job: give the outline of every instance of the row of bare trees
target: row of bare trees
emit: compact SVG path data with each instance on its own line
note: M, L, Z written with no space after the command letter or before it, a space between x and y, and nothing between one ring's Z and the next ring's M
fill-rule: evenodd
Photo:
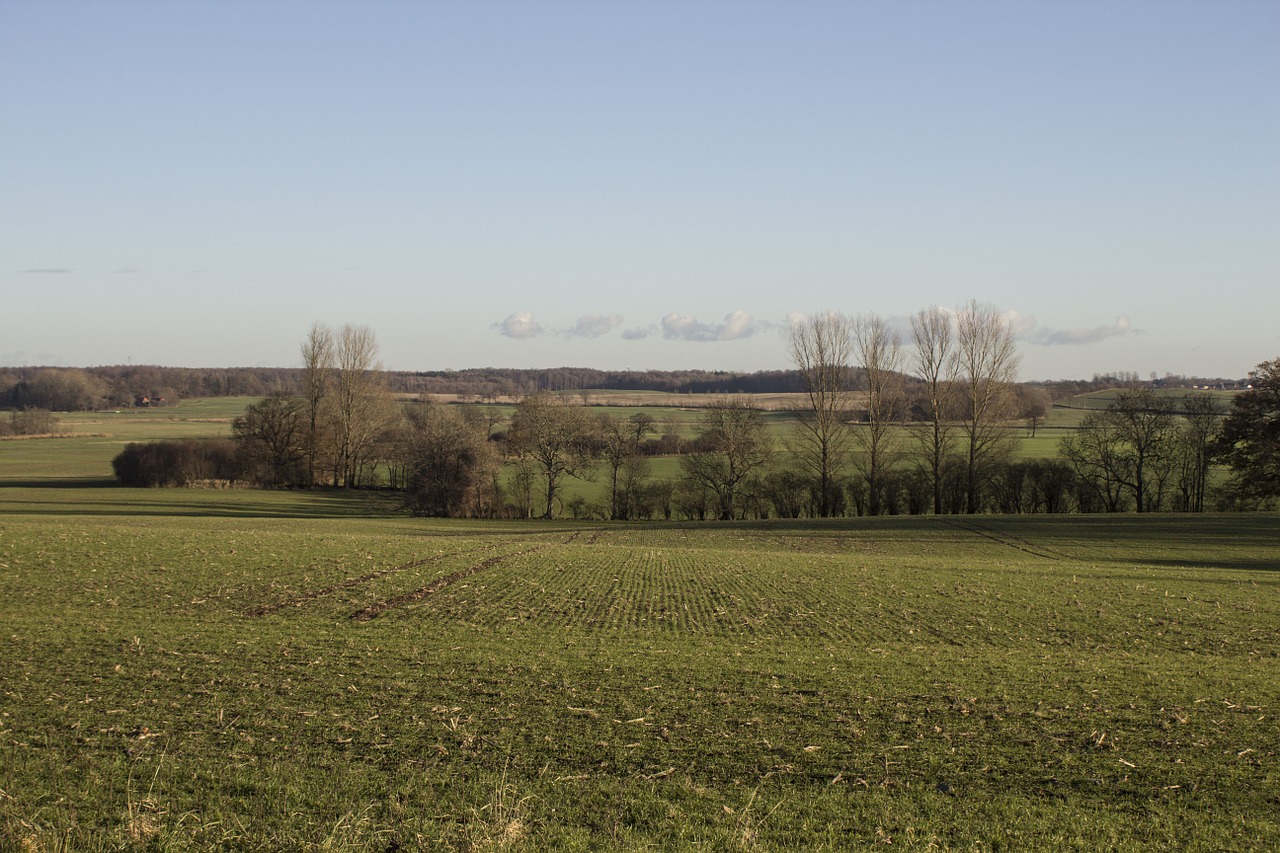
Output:
M242 443L251 464L250 478L271 485L329 485L346 488L364 484L374 476L388 432L399 423L399 413L378 360L378 348L374 332L367 326L345 325L335 330L319 322L312 326L302 344L303 388L301 395L273 394L246 409L245 414L233 422L233 433Z
M544 392L526 397L516 407L509 432L503 436L506 455L514 467L514 476L510 479L511 505L520 516L552 518L566 507L577 516L585 510L584 501L566 502L562 497L566 478L595 479L603 471L608 483L607 505L598 513L616 521L636 517L657 488L650 480L649 452L654 446L646 438L657 431L657 420L642 411L625 418L604 414L592 414L565 395Z
M1117 393L1105 408L1086 414L1079 427L1059 442L1059 458L1069 465L1081 485L1083 508L1114 512L1128 510L1143 512L1167 510L1201 512L1206 508L1211 463L1219 451L1222 420L1225 414L1211 393L1194 393L1179 397L1159 394L1146 387Z
M945 470L958 455L964 466L964 512L981 511L986 486L999 462L1011 454L1014 438L1007 425L1017 415L1015 385L1019 361L1012 328L994 306L972 302L953 312L932 306L912 316L910 349L885 319L873 314L845 315L828 311L793 325L790 337L790 357L806 383L806 405L797 408L796 457L817 483L819 515L840 515L839 493L845 468L853 465L865 485L866 510L870 515L884 512L884 488L906 460L930 481L934 513L944 512ZM906 371L913 372L921 399L916 412L909 411Z
M317 322L301 345L302 381L299 395L273 394L253 404L232 425L246 461L243 477L263 485L351 487L381 485L404 491L407 506L416 514L442 516L490 516L505 513L552 518L565 506L560 494L566 477L591 477L602 458L611 472L611 516L624 519L648 468L640 447L654 420L643 413L621 422L605 416L592 417L566 396L543 393L529 395L517 407L508 430L494 433L495 422L478 408L441 405L424 400L397 405L379 365L376 339L368 327L347 325L335 330ZM510 460L514 473L505 489L502 465Z
M643 412L626 417L590 413L568 396L543 393L527 397L517 405L504 446L516 474L510 479L508 507L524 517L552 518L566 510L576 517L587 514L619 520L656 518L725 519L772 514L761 506L761 487L775 454L772 438L767 434L762 413L742 398L718 398L714 404L700 409L692 441L677 440L672 427L654 441L647 437L660 431L655 418ZM604 505L592 506L579 496L567 501L563 498L567 478L591 480L607 477L608 495ZM680 477L651 477L651 451L678 452Z
M353 487L373 469L379 440L394 421L397 414L378 355L378 347L374 333L369 326L347 324L335 331L321 323L314 323L301 347L304 372L304 400L307 418L306 450L309 480L313 483L324 480L335 486Z
M1115 394L1104 408L1091 412L1059 444L1059 461L1074 475L1079 487L1078 508L1084 511L1204 511L1211 502L1218 509L1274 508L1280 501L1280 358L1259 363L1224 406L1222 397L1201 391L1183 395L1160 393L1150 388L1132 388ZM1214 477L1214 465L1225 468L1224 476Z

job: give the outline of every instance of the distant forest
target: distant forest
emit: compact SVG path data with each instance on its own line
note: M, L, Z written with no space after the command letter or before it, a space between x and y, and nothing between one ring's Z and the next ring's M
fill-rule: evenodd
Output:
M0 409L91 410L107 407L163 406L185 398L232 396L262 396L273 393L298 394L302 389L303 368L185 368L139 365L120 365L83 368L43 367L0 367ZM589 368L560 367L543 369L477 368L452 371L390 371L386 373L392 393L453 395L480 400L513 399L541 391L574 392L597 389L705 394L803 393L804 383L798 370L739 372L693 370L605 371ZM1092 379L1029 383L1059 398L1094 390L1119 387L1240 387L1239 380L1169 377L1140 380L1135 372L1095 375Z

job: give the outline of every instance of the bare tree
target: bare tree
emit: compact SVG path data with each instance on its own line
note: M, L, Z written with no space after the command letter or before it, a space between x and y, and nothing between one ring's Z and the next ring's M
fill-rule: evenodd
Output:
M772 448L764 431L764 424L760 412L741 399L725 398L705 410L700 417L693 451L679 459L687 484L715 496L719 518L725 520L733 519L739 507L738 493L748 476L768 463L772 457Z
M962 401L960 428L966 447L965 487L966 493L966 512L975 513L980 509L982 488L993 467L1011 453L1016 440L1003 425L1012 415L1013 388L1020 362L1013 329L993 305L978 303L974 300L960 309L956 319L956 361Z
M1221 423L1225 413L1218 404L1218 400L1210 393L1187 394L1182 402L1185 419L1182 438L1182 475L1181 482L1184 494L1184 509L1194 512L1204 512L1213 446L1221 428Z
M1065 435L1058 444L1058 455L1069 465L1076 475L1081 489L1081 511L1095 511L1098 505L1084 496L1091 494L1106 512L1119 512L1125 507L1123 480L1129 476L1128 470L1132 462L1124 451L1123 443L1116 425L1101 417L1102 412L1092 412L1082 420L1080 428Z
M863 369L867 393L865 423L852 434L863 452L856 462L868 487L868 514L877 515L881 512L885 477L894 466L900 433L897 428L901 415L903 397L901 380L902 354L900 338L881 317L873 314L860 314L853 321L854 352Z
M646 518L652 515L652 505L650 484L651 464L648 458L637 454L627 458L623 464L618 494L618 517L622 519Z
M587 477L595 460L595 438L591 423L581 407L571 405L562 397L544 392L526 398L518 405L513 417L508 443L522 461L522 470L539 475L543 479L545 503L544 518L550 520L554 518L561 484L565 476Z
M498 453L488 438L484 422L467 416L455 408L429 402L406 409L407 426L403 451L407 466L406 504L415 515L449 517L485 516L491 514L496 497L495 480L499 465Z
M511 497L511 507L521 518L533 519L534 489L538 474L535 468L534 460L526 455L517 453L513 462L514 471L508 482L507 489Z
M304 401L281 393L274 393L247 407L244 413L232 420L232 434L240 443L245 458L251 469L249 473L258 482L275 486L297 484L304 476L303 464L307 453Z
M313 485L316 481L316 462L322 442L321 429L321 410L332 384L334 369L334 344L332 331L322 322L314 322L301 346L301 354L303 362L303 396L307 421L306 450L308 470L308 484Z
M834 312L826 312L790 326L789 353L804 382L806 401L794 410L797 420L795 446L797 458L818 484L818 513L822 518L835 515L840 504L839 472L849 444L848 424L851 393L851 372L849 364L854 348L854 339L849 318Z
M1047 417L1051 404L1051 398L1048 392L1042 388L1038 388L1025 385L1015 385L1013 388L1018 418L1026 420L1029 436L1035 438L1039 423Z
M1059 453L1070 462L1087 485L1103 497L1106 508L1112 512L1122 508L1121 497L1125 491L1130 495L1138 512L1157 510L1162 507L1164 488L1177 463L1181 434L1173 398L1156 395L1150 388L1119 392L1106 409L1089 413L1082 421L1075 435L1069 435L1059 444Z
M922 449L923 469L928 478L932 489L934 514L941 514L943 507L943 473L946 462L954 449L955 438L951 421L954 409L956 368L954 326L953 315L934 305L912 316L911 323L914 347L913 364L916 376L922 381L925 395L925 417L915 431Z
M335 437L334 484L349 487L357 484L381 433L391 422L395 414L385 375L378 361L378 349L374 333L370 327L345 324L338 332L334 346L336 372L333 380L332 409Z
M635 439L636 446L639 447L649 433L656 431L656 421L650 414L643 412L638 412L631 415L627 420L631 426Z
M642 413L627 419L616 418L606 414L600 414L594 419L600 453L608 468L610 481L610 518L614 520L624 520L630 517L635 496L642 487L649 470L648 462L640 455L640 442L651 427L652 418Z
M1137 512L1158 510L1162 502L1162 490L1174 457L1173 445L1179 432L1174 399L1158 395L1149 389L1120 392L1100 416L1113 425L1127 452L1128 465L1124 467L1121 482L1133 495Z

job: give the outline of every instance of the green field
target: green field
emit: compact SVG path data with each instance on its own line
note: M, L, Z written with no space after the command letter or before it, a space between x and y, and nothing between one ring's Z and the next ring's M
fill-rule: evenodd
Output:
M124 409L117 411L58 413L61 437L18 440L0 440L0 485L24 481L43 486L57 484L66 486L114 482L110 461L130 442L175 438L195 438L230 435L231 420L242 412L255 398L229 397L185 401L175 406L151 409Z
M829 523L655 525L427 522L374 515L360 497L283 493L21 488L25 500L0 500L0 686L0 849L846 849L892 843L898 849L1266 849L1280 844L1280 675L1280 545L1276 515L852 520Z
M1277 514L892 518L796 522L649 524L423 521L398 515L391 495L326 491L136 490L111 486L108 461L126 440L223 433L245 401L191 401L169 410L66 417L78 437L0 443L0 850L566 850L999 849L1256 850L1280 847L1280 518Z

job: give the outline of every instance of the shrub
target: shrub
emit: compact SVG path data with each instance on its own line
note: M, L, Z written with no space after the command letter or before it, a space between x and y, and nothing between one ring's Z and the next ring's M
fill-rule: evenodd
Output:
M240 479L241 463L235 442L229 439L183 439L146 443L131 443L112 460L112 466L120 485L140 487L187 486L206 481L235 481Z
M58 418L47 410L35 408L12 411L8 423L0 422L0 435L24 436L35 435L44 435L54 433L58 428Z

